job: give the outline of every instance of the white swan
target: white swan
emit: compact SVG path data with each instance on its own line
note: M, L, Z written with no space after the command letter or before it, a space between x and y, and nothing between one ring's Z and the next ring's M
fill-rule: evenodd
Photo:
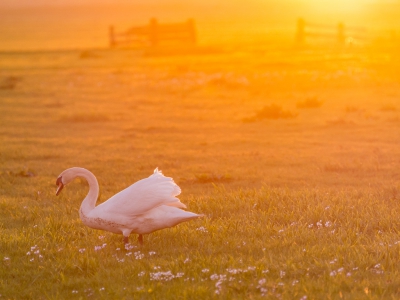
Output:
M197 218L203 216L179 209L180 208L187 208L176 196L180 194L181 190L174 182L172 178L166 177L156 168L152 175L133 184L99 205L95 207L99 192L99 187L97 179L91 172L86 169L77 167L73 167L62 172L57 179L56 183L58 187L55 195L59 195L64 186L71 182L75 177L83 177L89 182L89 191L82 203L79 212L80 217L83 223L91 228L109 231L114 233L123 234L125 243L128 243L128 238L131 232L139 234L139 243L143 244L143 234L147 234L165 228L172 227L182 222Z

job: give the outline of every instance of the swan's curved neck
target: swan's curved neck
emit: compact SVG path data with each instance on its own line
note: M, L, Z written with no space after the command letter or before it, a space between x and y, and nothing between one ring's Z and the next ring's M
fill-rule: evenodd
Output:
M99 193L99 187L98 182L94 174L87 170L82 168L77 168L73 171L75 172L75 177L82 177L86 179L89 185L89 191L88 193L84 199L81 205L80 211L84 214L87 215L91 210L95 208L95 206Z

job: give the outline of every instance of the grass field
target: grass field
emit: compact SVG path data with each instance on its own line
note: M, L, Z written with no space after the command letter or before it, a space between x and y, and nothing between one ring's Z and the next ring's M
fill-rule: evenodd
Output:
M399 59L395 51L355 48L344 50L309 49L305 50L262 48L256 49L195 55L147 56L132 50L107 50L0 53L0 299L360 299L398 299L400 295L400 219L400 110ZM157 166L182 188L181 200L192 212L205 214L204 218L145 236L145 246L139 247L133 235L131 245L125 249L120 236L83 227L78 215L78 208L88 189L85 181L77 180L56 197L56 178L63 170L73 166L85 167L96 175L100 185L100 203L135 181L150 175Z

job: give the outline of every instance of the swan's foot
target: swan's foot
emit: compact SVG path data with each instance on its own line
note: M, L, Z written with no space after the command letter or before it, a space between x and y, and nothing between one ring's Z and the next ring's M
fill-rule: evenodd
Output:
M143 244L143 235L141 234L139 234L138 239L140 245L142 246Z
M129 237L126 236L125 235L123 240L125 245L128 244L129 244Z

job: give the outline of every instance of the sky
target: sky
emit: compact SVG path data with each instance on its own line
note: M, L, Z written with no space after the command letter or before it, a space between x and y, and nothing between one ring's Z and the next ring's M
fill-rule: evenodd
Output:
M213 9L231 9L238 6L243 13L247 11L268 9L269 8L290 5L297 8L299 7L304 8L306 12L317 14L360 14L374 6L378 5L384 7L390 7L386 10L391 10L391 6L400 7L400 0L34 0L0 0L0 8L21 8L44 7L88 6L101 6L108 5L117 6L119 5L124 6L128 5L135 6L141 5L159 7L176 7L177 10L190 8L203 7L209 7L211 13Z
M252 35L276 34L285 31L293 35L297 19L301 17L311 23L334 26L343 21L347 26L366 27L371 33L374 26L381 30L400 30L400 0L33 0L0 0L0 50L16 49L59 48L80 46L84 47L108 45L108 27L112 25L121 30L131 27L147 24L150 18L155 17L164 23L184 21L189 18L194 18L199 31L199 37L205 42L213 39L220 40L233 34L239 39L246 38Z
M156 4L167 4L186 3L187 5L204 3L209 4L244 4L251 2L258 3L276 3L289 2L286 0L211 0L170 0L34 0L36 1L28 0L1 0L0 6L17 7L40 6L47 5L51 6L82 5L114 4ZM299 2L308 3L313 5L334 6L340 5L356 6L366 3L398 3L400 0L334 0L336 1L328 0L295 0L295 2Z

